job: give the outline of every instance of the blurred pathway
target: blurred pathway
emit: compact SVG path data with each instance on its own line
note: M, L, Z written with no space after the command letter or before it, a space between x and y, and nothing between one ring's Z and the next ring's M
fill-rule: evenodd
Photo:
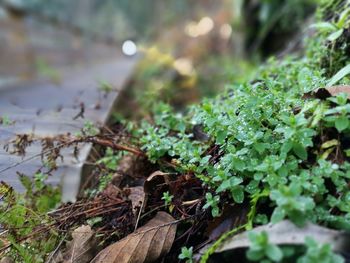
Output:
M102 64L81 66L79 69L69 70L61 75L61 84L54 84L46 81L18 84L14 86L1 87L0 92L0 116L8 116L14 124L6 126L0 124L0 170L22 160L21 156L9 155L2 147L17 134L24 134L33 133L37 136L54 136L62 134L79 132L87 120L101 124L105 124L121 89L125 86L127 80L130 76L137 61L136 57L131 58L117 55L110 62ZM86 145L81 148L78 161L72 155L72 149L63 151L64 161L58 161L59 169L49 178L49 182L55 184L61 183L63 187L63 200L69 200L75 197L79 188L83 167L91 149L91 145ZM31 176L41 165L40 157L0 173L0 179L13 186L16 190L24 191L16 175L17 171ZM110 83L115 90L105 95L99 88L99 81ZM25 158L40 153L41 145L34 144L28 148ZM85 107L84 118L73 119L81 111L81 104Z

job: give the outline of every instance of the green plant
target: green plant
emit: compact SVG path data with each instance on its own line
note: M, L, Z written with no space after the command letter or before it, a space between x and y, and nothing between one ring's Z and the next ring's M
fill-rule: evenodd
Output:
M82 129L81 128L81 132L78 132L74 135L78 137L85 136L96 136L100 132L98 128L96 127L92 121L87 120L87 121L84 122L84 125Z
M105 174L101 174L99 178L99 182L97 188L97 193L102 192L112 180L113 178L113 174L109 173Z
M186 247L182 247L181 249L181 253L178 257L179 259L184 260L185 260L186 263L193 263L193 247L188 248Z
M298 258L297 263L317 263L321 262L328 263L341 263L345 262L344 258L332 252L332 250L330 244L320 244L311 238L306 238L305 242L307 250L306 251L304 255Z
M350 8L349 6L345 8L344 8L342 12L339 15L338 19L335 21L326 21L328 22L323 21L312 25L311 27L317 28L321 33L327 34L329 35L325 38L328 40L332 42L336 41L343 33L345 28L347 28L350 22L349 16L350 12Z
M83 134L89 136L94 136L98 134L99 133L99 129L95 126L93 122L89 121L85 121L84 126L82 130Z
M98 81L99 86L99 90L106 93L106 94L111 92L113 90L113 86L109 83L105 81L99 80L101 81Z
M276 223L283 219L287 216L296 224L302 227L309 218L309 216L314 208L315 204L312 198L302 195L302 188L299 183L294 181L288 186L282 186L277 190L273 190L271 193L271 200L275 201L277 205L272 215L271 222Z
M281 261L283 257L283 253L281 249L277 246L272 244L268 242L268 236L267 232L264 231L259 233L254 232L250 232L248 236L251 243L249 249L246 254L248 259L254 261L265 262L263 263L272 262L277 262Z
M107 148L105 153L104 157L100 158L96 163L101 165L102 164L108 169L114 171L116 171L118 166L118 164L123 155L123 152L119 152L115 153L111 148Z
M0 207L0 224L8 232L2 236L6 240L12 245L5 254L17 262L44 262L48 253L55 249L57 244L60 239L60 235L53 228L47 227L47 231L29 239L24 239L27 237L43 228L44 229L55 221L46 214L51 210L55 208L61 199L60 193L59 189L51 186L46 183L47 175L40 173L36 173L33 179L24 175L20 175L20 180L27 192L21 194L15 192L3 183L1 187L2 199Z
M172 205L172 201L174 197L173 195L169 195L171 194L167 191L163 193L162 201L163 200L164 200L165 206L168 207L170 213L171 212L172 212L175 206L174 205L173 203Z
M330 79L327 86L333 85L342 79L347 74L349 69L347 66L349 60L349 56L347 51L349 47L349 39L347 33L347 28L350 22L349 16L350 8L349 2L337 0L330 1L321 1L320 7L317 13L318 22L313 27L317 29L317 33L314 38L310 39L307 52L310 54L314 54L315 62L321 66L325 76ZM343 79L342 84L346 83L346 78Z
M339 93L336 97L332 97L328 99L339 106L335 107L326 111L325 113L326 117L324 119L326 120L327 124L336 127L336 129L340 132L341 132L347 129L350 123L347 114L350 113L350 108L348 104L347 103L347 94L343 93Z
M5 125L3 126L8 126L12 124L13 123L9 117L10 116L4 115L1 117L0 118L0 124Z
M251 81L231 84L224 93L213 99L205 99L198 105L193 106L184 114L176 114L171 107L161 104L155 107L152 121L143 121L137 135L141 136L140 143L151 161L155 162L169 158L175 163L177 171L195 174L202 182L208 190L203 208L211 208L212 217L219 216L219 201L230 202L238 205L250 200L247 229L251 229L256 222L267 223L267 219L276 222L286 218L301 226L307 221L340 229L350 229L350 206L346 200L350 195L348 185L350 165L347 155L350 149L343 149L342 141L349 136L349 116L350 104L345 93L325 99L313 95L315 90L328 85L330 72L329 65L323 63L325 54L334 62L341 63L338 55L328 50L329 41L326 34L320 32L308 43L304 58L290 56L278 61L272 58L262 66ZM198 139L194 131L199 125L206 140ZM260 212L258 205L262 202L269 205L269 209ZM349 84L349 79L342 78L342 84Z
M217 195L213 197L214 196L210 193L206 193L206 203L203 207L203 209L207 209L207 208L211 207L211 213L213 217L215 217L219 216L219 209L218 204L220 200L220 197Z
M166 207L167 206L171 205L173 197L175 196L171 195L169 195L171 194L167 191L163 193L162 201L163 199Z
M35 189L38 190L42 190L46 185L45 181L48 179L48 175L46 174L44 174L40 172L34 174L34 181Z

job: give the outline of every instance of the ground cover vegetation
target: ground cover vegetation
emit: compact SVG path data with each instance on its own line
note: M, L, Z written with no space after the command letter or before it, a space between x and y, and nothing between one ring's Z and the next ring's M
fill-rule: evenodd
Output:
M1 191L3 198L0 222L5 231L1 236L2 245L1 252L17 262L63 262L67 260L79 262L116 262L122 258L127 262L175 262L180 259L186 262L232 262L232 255L240 262L345 262L347 256L344 250L333 251L336 242L318 243L318 233L308 232L310 225L338 231L350 231L350 192L349 188L350 168L350 151L349 136L350 126L349 49L350 5L348 1L335 0L319 3L315 21L308 29L313 34L305 38L303 52L278 59L272 58L259 67L251 79L228 82L227 89L215 98L206 99L180 113L164 102L153 104L153 114L141 122L121 121L109 128L101 127L99 131L89 122L81 134L65 136L55 140L52 145L54 149L90 142L103 147L98 151L104 156L98 160L83 194L76 203L64 204L57 208L59 196L57 191L44 183L46 175L39 173L31 180L21 174L22 181L28 191L24 196L14 193L8 185L2 182ZM269 223L276 226L287 221L306 232L300 243L277 242ZM246 233L249 241L243 250L227 249L227 242L236 242L234 238ZM84 237L77 237L81 225L85 225L93 245L83 242L83 248L78 245ZM58 159L57 152L51 149L51 159ZM287 227L285 236L291 235ZM260 227L265 227L263 231L256 231Z

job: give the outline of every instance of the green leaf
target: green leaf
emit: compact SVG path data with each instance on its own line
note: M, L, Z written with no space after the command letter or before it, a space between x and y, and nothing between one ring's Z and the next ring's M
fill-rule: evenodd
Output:
M344 30L342 29L340 29L330 34L327 38L327 40L331 41L332 42L333 42L341 36Z
M177 122L176 129L181 132L185 132L186 130L186 123L182 121L181 120L178 124Z
M216 138L216 142L219 144L223 144L225 141L227 135L227 131L226 131L221 130L217 132Z
M347 157L350 157L350 149L348 149L344 150L345 153Z
M348 18L349 20L349 14L350 10L349 7L345 9L339 16L339 18L336 24L336 25L338 28L342 28L344 27L347 20Z
M264 251L262 250L248 250L246 256L247 254L247 258L252 261L257 261L263 258L264 256Z
M284 143L283 144L281 148L281 152L282 154L286 154L292 149L293 145L293 143L289 140Z
M253 146L255 150L257 150L259 154L262 154L267 147L265 144L266 143L255 143Z
M333 23L325 22L321 22L313 24L309 27L314 28L324 31L329 32L331 32L337 30L337 27L332 24Z
M341 132L346 129L349 125L349 119L345 116L341 116L337 118L335 122L335 126L339 132Z
M307 152L306 148L302 146L302 144L298 142L294 142L293 145L293 151L297 156L303 160L306 160L307 158Z
M266 248L265 249L266 256L273 261L276 262L280 261L283 257L283 253L281 249L277 246L272 244L268 244Z
M328 81L327 86L329 87L334 85L342 79L347 75L350 73L350 64L347 65L340 70Z
M238 185L243 182L243 179L235 176L234 176L230 178L230 186L233 187Z
M275 208L271 217L271 222L274 224L279 222L283 220L285 216L285 212L282 208L278 207L276 208Z
M220 213L219 210L219 209L216 205L214 208L213 206L211 212L213 217L218 217Z
M240 160L242 159L237 158L233 158L232 160L232 164L233 168L239 171L243 171L245 169L245 165L244 161Z
M33 192L32 191L33 184L31 180L28 176L24 175L21 174L19 177L21 184L22 184L29 195Z
M86 222L91 226L93 226L97 224L98 223L102 222L103 218L101 217L95 217L88 219Z
M236 203L242 203L244 199L244 188L241 186L235 186L231 191L231 193L232 197Z
M225 191L231 187L230 180L226 180L222 182L216 190L218 193Z

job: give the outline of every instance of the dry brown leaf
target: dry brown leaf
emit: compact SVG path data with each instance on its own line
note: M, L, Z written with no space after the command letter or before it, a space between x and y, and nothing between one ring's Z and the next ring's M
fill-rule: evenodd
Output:
M170 250L174 240L176 231L176 222L173 217L165 212L158 212L156 216L145 225L126 237L102 250L90 263L140 263L153 262L162 256L166 255Z
M350 86L348 85L339 85L337 86L333 86L324 88L320 88L314 91L309 92L304 94L303 97L303 98L307 99L308 98L317 98L323 100L324 100L332 96L336 96L341 93L345 93L348 95L348 99L350 99Z
M247 219L247 215L249 211L249 204L245 202L242 206L228 205L224 205L221 215L208 222L208 226L206 230L206 234L210 240L217 240L221 235L230 230L236 227L245 223Z
M333 96L335 96L339 94L340 93L346 93L349 99L350 97L350 86L346 85L341 85L337 86L334 86L326 88L329 93Z
M86 263L90 261L97 253L96 249L97 243L95 239L95 234L91 227L87 225L83 225L74 230L72 234L73 239L71 243L68 250L64 256L64 263L72 263L70 262L79 263Z
M108 184L106 188L103 190L102 195L109 197L111 199L119 199L123 194L122 190L118 187L112 184Z
M119 162L117 172L125 176L130 177L130 179L138 179L142 178L143 179L147 177L153 170L154 172L155 166L151 164L150 164L147 158L133 155L126 155L122 157L122 158Z
M161 171L155 171L148 177L144 183L144 192L147 194L152 193L156 188L159 184L169 184L170 180L169 178L169 174Z
M144 190L142 186L138 186L136 187L126 188L125 187L124 192L128 193L128 199L131 200L132 204L132 207L134 215L137 215L138 211L142 206L142 205L145 201L145 194Z

